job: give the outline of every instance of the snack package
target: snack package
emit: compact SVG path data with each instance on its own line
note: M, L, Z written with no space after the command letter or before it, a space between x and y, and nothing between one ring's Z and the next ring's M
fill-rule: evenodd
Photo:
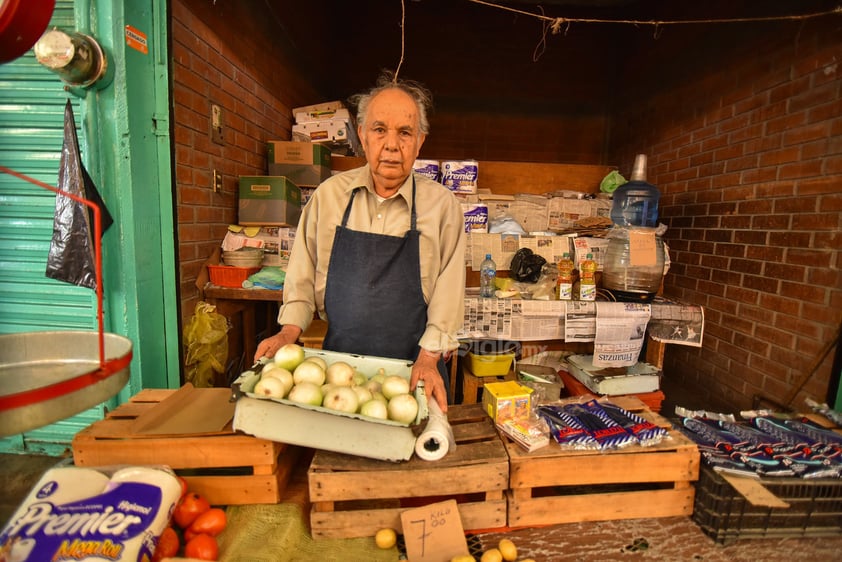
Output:
M0 533L0 561L37 562L52 560L97 561L151 561L159 537L167 525L181 493L181 484L170 468L162 466L123 466L100 468L77 467L68 463L47 470Z

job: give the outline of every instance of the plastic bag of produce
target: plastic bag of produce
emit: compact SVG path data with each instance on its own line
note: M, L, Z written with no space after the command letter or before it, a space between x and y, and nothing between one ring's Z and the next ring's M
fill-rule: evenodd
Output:
M225 371L228 349L228 338L227 334L229 327L227 318L216 311L216 307L201 300L196 306L194 314L184 330L184 343L186 347L185 360L185 373L186 381L191 383L196 387L212 387L216 373L221 373Z

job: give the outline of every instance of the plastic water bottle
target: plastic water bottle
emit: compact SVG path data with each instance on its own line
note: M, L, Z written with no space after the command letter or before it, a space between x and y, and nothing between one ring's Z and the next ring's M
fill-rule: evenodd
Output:
M481 262L480 269L480 297L493 297L495 293L496 265L492 259L490 254L486 254L485 259Z
M593 255L588 253L585 260L582 260L579 267L580 271L580 296L579 300L586 301L596 301L596 286L595 273L597 269L597 263L593 259Z
M569 252L565 252L562 258L558 263L558 279L557 283L559 300L572 300L573 271L574 269L574 264L570 256Z
M618 226L629 227L656 227L658 218L658 206L660 194L657 188L646 180L646 174L647 156L639 153L636 157L630 181L617 188L613 194L613 201L610 215L613 223Z

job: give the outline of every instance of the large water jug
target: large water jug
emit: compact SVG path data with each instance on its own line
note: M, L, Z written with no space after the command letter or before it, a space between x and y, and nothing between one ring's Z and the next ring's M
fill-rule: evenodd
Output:
M657 188L646 181L646 171L647 159L645 154L637 154L631 176L631 180L617 188L613 194L613 201L610 214L612 221L615 225L628 227L632 226L647 227L657 227L658 206L660 194Z
M614 225L608 235L610 240L606 251L602 281L603 287L617 300L623 302L650 302L659 290L663 279L665 263L664 243L660 235L662 228L657 228L659 193L657 188L646 181L646 155L640 154L636 157L630 181L614 190L611 217Z
M621 227L615 226L609 234L610 238L606 251L602 281L603 288L610 292L618 302L651 302L659 291L663 279L665 266L665 249L663 241L654 228L644 227ZM630 242L630 236L653 237L655 246L650 253L642 251L637 255Z

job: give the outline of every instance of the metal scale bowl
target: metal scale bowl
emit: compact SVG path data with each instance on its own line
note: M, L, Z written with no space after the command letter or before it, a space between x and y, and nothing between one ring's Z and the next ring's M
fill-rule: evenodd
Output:
M125 337L104 332L103 325L101 248L100 244L101 222L99 207L88 200L0 166L0 170L70 198L91 208L94 212L98 318L99 331L50 331L17 333L0 335L0 438L32 430L80 413L115 396L129 380L129 365L132 358L132 342Z

